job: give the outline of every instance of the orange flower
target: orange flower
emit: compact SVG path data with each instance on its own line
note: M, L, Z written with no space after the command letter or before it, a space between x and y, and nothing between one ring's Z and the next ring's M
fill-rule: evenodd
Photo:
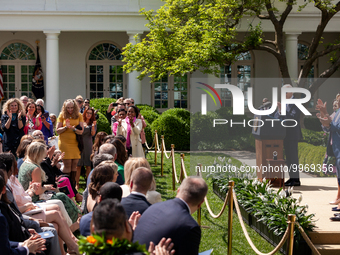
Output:
M86 238L88 242L93 244L97 242L97 241L93 236L89 236Z
M111 245L113 244L112 240L107 240L107 243Z

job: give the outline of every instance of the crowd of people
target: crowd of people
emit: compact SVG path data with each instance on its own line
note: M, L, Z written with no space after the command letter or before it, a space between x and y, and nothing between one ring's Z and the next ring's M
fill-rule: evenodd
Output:
M107 110L107 117L111 124L112 135L97 130L97 111L90 106L90 100L80 96L65 101L58 116L45 110L43 99L34 101L25 96L7 100L2 109L1 124L3 135L0 157L0 224L5 230L0 235L0 247L6 250L5 254L33 254L37 252L52 255L79 254L78 240L73 234L78 228L82 236L90 236L94 233L106 235L107 240L114 238L125 239L132 243L137 241L141 244L145 244L151 254L197 254L201 235L199 226L191 216L201 205L207 190L207 185L202 178L187 178L180 187L176 198L170 201L162 202L161 194L156 191L156 183L149 164L145 157L145 137L144 130L146 124L132 98L119 98L116 103L110 104ZM79 193L79 181L83 168L86 184L83 194ZM138 252L138 244L135 244L136 250L126 250L126 252Z
M318 99L316 109L320 112L316 115L320 121L322 125L323 130L329 133L326 153L324 163L323 165L325 169L324 170L329 172L334 170L336 172L337 178L338 189L337 194L334 200L329 203L332 205L337 205L334 207L332 207L332 211L335 211L334 217L329 218L333 221L340 221L340 159L340 110L339 112L340 104L340 94L337 95L332 104L333 108L333 114L328 114L326 106L326 101L325 103L320 99Z

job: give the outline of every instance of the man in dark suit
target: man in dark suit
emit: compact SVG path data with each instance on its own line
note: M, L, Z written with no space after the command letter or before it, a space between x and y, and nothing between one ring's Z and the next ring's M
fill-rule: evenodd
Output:
M199 247L201 236L201 231L200 227L190 214L194 213L201 206L207 193L208 188L207 185L203 179L198 177L189 177L184 179L181 185L177 191L177 195L175 199L170 200L163 202L154 204L144 212L136 228L134 236L134 241L139 241L140 244L144 244L148 247L150 242L157 243L164 237L167 238L171 238L177 255L198 255Z
M130 185L131 191L130 195L122 199L121 205L122 204L127 214L128 219L134 211L138 211L142 215L145 210L151 205L146 198L146 194L150 188L153 178L152 171L144 167L140 167L133 171L131 176L131 180Z
M286 115L281 115L281 104L282 103L278 102L278 111L275 115L276 118L285 119L292 119L296 121L286 121L285 125L290 127L286 127L286 135L284 141L284 147L286 158L286 164L288 168L290 179L285 182L285 186L300 186L299 169L298 147L298 143L302 136L300 122L300 115L301 111L299 109L295 104L290 104L286 105ZM294 98L292 91L291 93L286 93L286 99ZM282 87L285 88L290 88L293 86L287 84ZM293 126L297 123L297 124L294 128Z

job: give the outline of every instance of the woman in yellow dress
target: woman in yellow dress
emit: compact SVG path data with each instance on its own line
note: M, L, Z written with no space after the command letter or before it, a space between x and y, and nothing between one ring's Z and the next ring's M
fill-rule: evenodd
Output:
M78 147L78 143L76 138L76 134L81 135L83 132L83 118L82 114L80 114L78 106L73 99L69 99L64 102L60 113L57 122L57 133L59 134L59 138L58 145L60 150L66 153L63 160L64 164L64 168L63 172L70 175L72 181L75 182L76 173L76 169L78 161L81 157L81 153ZM75 128L79 125L82 128L80 129Z

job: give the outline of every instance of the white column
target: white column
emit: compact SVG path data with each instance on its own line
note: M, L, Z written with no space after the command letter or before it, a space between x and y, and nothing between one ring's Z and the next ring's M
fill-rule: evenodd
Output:
M127 93L127 97L133 98L135 102L135 104L139 104L142 103L142 88L141 81L137 78L140 74L140 72L134 71L129 73L128 74L128 80ZM134 46L140 39L140 35L144 32L142 31L127 31L127 33L129 37L129 43L133 44ZM136 42L135 35L139 36L138 37Z
M60 111L59 100L59 41L58 36L59 38L60 31L44 31L46 38L46 77L45 81L46 87L45 85L46 91L46 108L50 113L54 113L58 116Z
M292 80L297 80L298 76L298 69L299 71L298 64L298 37L301 33L293 32L295 33L287 32L286 33L286 51L287 63L290 76Z

